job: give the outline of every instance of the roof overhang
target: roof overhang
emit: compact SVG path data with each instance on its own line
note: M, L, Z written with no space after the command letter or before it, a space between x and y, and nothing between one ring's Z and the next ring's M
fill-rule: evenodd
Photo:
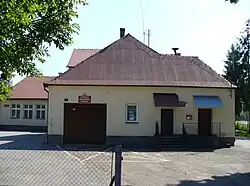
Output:
M215 96L201 95L195 95L193 96L195 104L197 108L219 108L223 106L223 104L219 96Z
M175 93L153 93L154 99L154 103L156 107L185 107L185 101L179 101L179 98L177 94Z
M113 86L120 87L171 87L188 88L203 88L208 89L206 88L221 89L235 89L234 87L224 86L189 86L171 85L156 85L138 84L127 84L129 85L123 84L124 85L118 84L90 84L72 83L44 83L45 88L46 87L51 86L108 86L115 87Z

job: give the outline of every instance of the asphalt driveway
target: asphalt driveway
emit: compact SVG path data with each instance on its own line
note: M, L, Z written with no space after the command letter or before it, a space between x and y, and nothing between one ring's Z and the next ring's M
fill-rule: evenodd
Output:
M43 143L47 140L45 134L18 132L0 132L0 185L90 185L101 186L109 185L114 169L114 165L112 159L114 155L110 149L103 149L95 150L71 148L64 146L50 146ZM135 151L124 149L123 155L122 172L122 185L130 186L156 186L177 185L184 186L188 185L199 186L226 186L249 185L250 181L250 140L237 140L235 146L231 148L222 149L211 152L157 152Z
M130 185L137 186L144 185L151 186L158 185L156 186L175 185L184 186L188 185L197 186L201 185L204 186L234 186L238 185L243 186L248 186L250 183L250 140L237 140L234 147L217 150L210 152L139 152L141 151L134 152L128 151L123 153L124 157L123 168L123 180L125 185Z

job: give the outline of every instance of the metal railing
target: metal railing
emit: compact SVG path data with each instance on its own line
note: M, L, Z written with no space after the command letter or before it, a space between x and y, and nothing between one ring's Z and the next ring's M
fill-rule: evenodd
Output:
M182 126L183 135L198 135L198 123L183 123ZM212 129L211 134L214 135L221 136L221 123L212 123L211 131Z

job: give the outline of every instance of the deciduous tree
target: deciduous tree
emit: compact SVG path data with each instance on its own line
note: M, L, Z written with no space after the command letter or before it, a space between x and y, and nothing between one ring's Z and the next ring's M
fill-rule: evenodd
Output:
M13 73L17 73L20 75L25 75L32 76L40 74L34 62L35 61L45 62L45 57L49 55L48 51L48 47L53 44L62 51L68 45L72 44L73 38L72 36L79 30L79 25L73 22L73 18L77 17L76 7L79 5L84 5L86 4L85 0L51 0L47 1L43 0L0 0L0 72L1 76L0 81L0 100L6 99L10 93L10 89L8 81L13 77Z
M231 3L235 4L239 2L239 0L226 0L224 1L229 1Z

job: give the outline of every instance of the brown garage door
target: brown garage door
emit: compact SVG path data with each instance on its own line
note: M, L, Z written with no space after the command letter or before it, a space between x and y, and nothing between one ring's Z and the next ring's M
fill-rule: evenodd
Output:
M65 103L64 106L64 143L69 144L101 144L105 143L106 137L106 104L85 104L69 103Z

